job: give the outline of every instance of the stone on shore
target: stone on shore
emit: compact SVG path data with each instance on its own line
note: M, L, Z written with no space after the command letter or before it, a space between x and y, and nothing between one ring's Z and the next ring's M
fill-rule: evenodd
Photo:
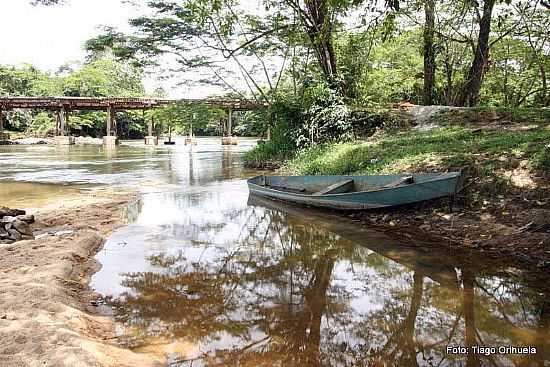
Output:
M25 235L31 236L32 235L32 231L30 228L29 224L23 221L16 219L11 223L13 228L19 232L20 234Z
M15 222L13 221L17 220L17 218L13 216L5 216L1 219L1 223L5 223L4 224Z
M35 222L35 218L34 215L19 215L16 217L19 221L20 220L29 224L31 224Z
M34 239L32 228L31 230L30 224L34 223L35 219L33 215L26 215L25 211L17 209L13 209L5 207L0 207L0 239L1 243L10 243L24 239Z
M17 241L22 239L22 234L17 231L18 230L13 229L9 229L8 231L9 235L9 239L12 239Z
M23 210L16 209L12 209L5 207L0 207L0 218L2 218L6 216L11 216L15 217L19 215L24 215L27 213Z

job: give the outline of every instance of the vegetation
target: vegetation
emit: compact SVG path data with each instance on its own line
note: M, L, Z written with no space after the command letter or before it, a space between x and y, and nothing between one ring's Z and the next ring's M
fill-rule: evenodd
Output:
M546 172L550 172L550 146L547 145L550 140L550 124L537 126L520 133L512 129L507 131L491 130L475 130L462 126L448 126L434 129L426 132L418 131L410 131L379 136L371 141L359 141L318 145L308 148L286 163L283 170L289 173L304 175L328 174L339 175L368 174L388 174L408 172L421 172L468 169L470 175L478 180L478 192L485 197L503 194L513 187L512 176L519 177L531 169Z
M267 105L267 111L246 113L235 117L237 134L268 136L271 140L246 156L250 163L284 159L311 145L350 141L366 138L382 125L395 128L403 125L402 117L387 112L388 103L409 102L415 103L505 109L513 111L543 107L550 105L547 76L549 66L547 25L550 20L548 2L535 0L524 1L470 0L453 1L433 0L411 1L330 1L262 0L257 8L240 1L175 0L151 0L144 5L143 15L130 20L132 31L125 33L107 26L99 36L85 42L89 57L83 65L63 67L53 76L29 67L18 69L2 68L5 77L0 80L0 94L91 96L139 96L145 93L141 79L147 70L169 62L170 70L163 77L177 77L181 83L197 87L202 84L217 85L232 97L251 99ZM179 132L188 131L194 116L198 116L193 128L202 133L219 134L224 114L221 110L175 106L152 114ZM28 114L14 112L7 120L18 130L47 131L52 122L51 117L35 112ZM74 117L73 128L93 134L98 133L105 122L102 115L87 113ZM123 130L129 136L143 134L143 117L129 113L121 116ZM59 1L36 1L49 6Z

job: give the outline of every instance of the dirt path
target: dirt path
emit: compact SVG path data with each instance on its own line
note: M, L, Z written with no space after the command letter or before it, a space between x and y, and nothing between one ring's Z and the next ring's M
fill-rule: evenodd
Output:
M96 296L90 290L88 286L91 277L101 266L92 258L102 247L106 236L124 223L122 212L127 202L135 198L130 194L111 194L87 198L70 206L35 213L38 222L33 225L35 233L66 230L74 232L57 235L47 235L35 240L22 241L7 245L0 245L0 366L150 366L161 365L161 361L117 347L115 343L114 324L110 318L100 315L90 303Z

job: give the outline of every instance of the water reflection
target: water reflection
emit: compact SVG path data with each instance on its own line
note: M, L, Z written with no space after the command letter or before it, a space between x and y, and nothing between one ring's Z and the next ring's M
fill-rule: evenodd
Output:
M242 181L211 183L186 194L146 195L134 212L135 223L114 233L99 256L104 268L94 277L93 286L99 291L110 296L116 317L124 326L124 341L137 351L162 354L175 366L228 365L259 366L487 366L544 366L549 364L549 296L544 291L504 275L501 269L478 265L474 258L464 262L451 257L449 253L413 247L344 220L267 202L248 202ZM539 352L536 356L509 355L449 355L444 352L447 345L537 345Z

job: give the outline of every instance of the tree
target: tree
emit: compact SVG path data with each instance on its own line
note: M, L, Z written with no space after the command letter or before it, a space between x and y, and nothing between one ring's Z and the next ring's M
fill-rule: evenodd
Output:
M424 105L433 105L433 97L435 82L435 75L436 67L435 60L434 39L435 17L435 0L425 0L424 5L425 19L424 32L423 36L424 40L424 80L423 101Z
M126 97L136 97L144 95L144 88L141 80L143 75L140 70L133 66L120 62L109 56L105 56L100 58L94 59L80 67L79 66L67 76L63 80L63 94L67 96L84 97L109 97L113 96Z
M483 0L483 11L479 21L479 29L475 51L473 60L466 77L464 86L462 87L462 91L458 101L458 105L463 106L474 106L478 104L479 100L479 94L484 76L488 68L489 50L490 45L489 40L491 25L492 13L496 0Z

